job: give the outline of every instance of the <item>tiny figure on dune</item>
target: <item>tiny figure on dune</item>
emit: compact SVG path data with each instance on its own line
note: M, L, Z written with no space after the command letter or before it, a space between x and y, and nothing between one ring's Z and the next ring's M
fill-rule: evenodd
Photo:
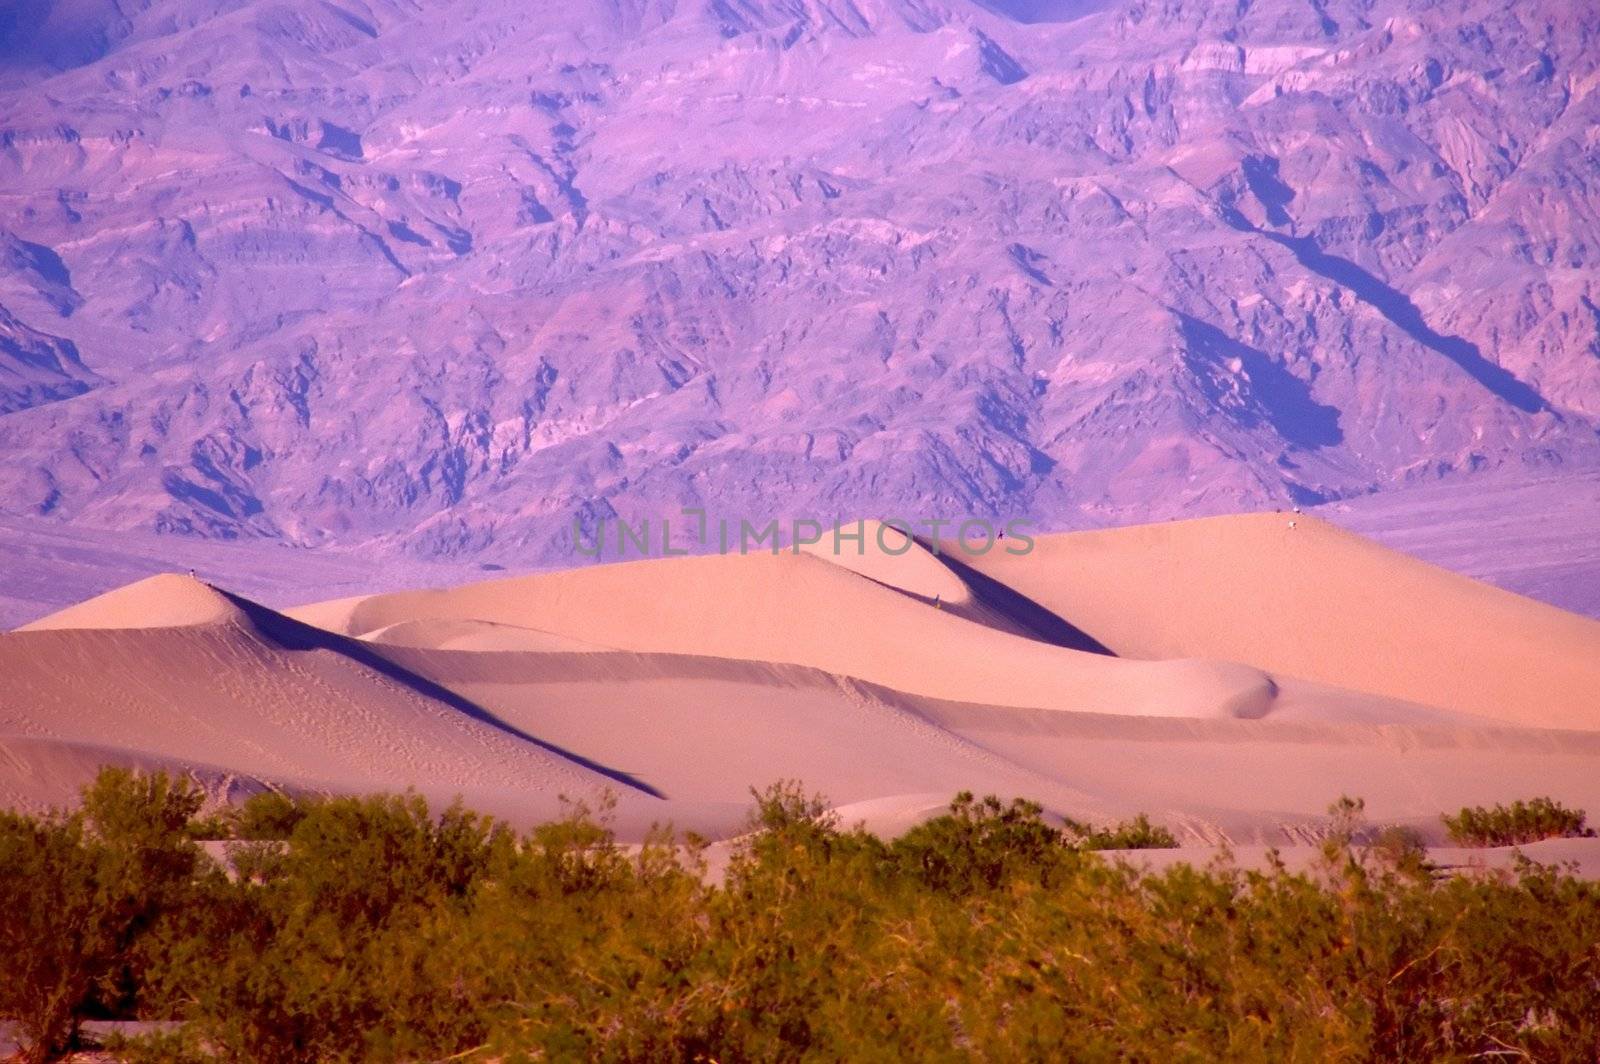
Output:
M934 605L936 610L942 610L941 595L942 594L936 593L933 605Z

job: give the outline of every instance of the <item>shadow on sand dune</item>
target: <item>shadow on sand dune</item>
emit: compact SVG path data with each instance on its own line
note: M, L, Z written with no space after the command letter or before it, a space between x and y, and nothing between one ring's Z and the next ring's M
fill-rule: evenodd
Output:
M931 553L969 587L976 598L984 605L1004 615L1034 638L1056 646L1079 651L1115 657L1115 652L1083 630L1007 585L968 566L953 553L936 549L929 541L919 538L915 542Z
M213 585L214 590L243 612L257 631L285 649L293 651L324 650L341 655L423 696L445 704L468 716L632 789L659 799L667 797L653 786L625 772L606 766L524 731L449 689L392 661L371 645L305 624Z

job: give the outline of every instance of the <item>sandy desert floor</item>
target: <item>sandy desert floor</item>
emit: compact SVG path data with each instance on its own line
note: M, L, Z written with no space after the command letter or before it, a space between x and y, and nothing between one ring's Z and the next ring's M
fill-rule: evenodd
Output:
M616 796L618 834L636 839L657 822L723 839L739 833L753 787L793 778L830 797L845 818L891 834L939 811L959 789L1033 798L1053 813L1099 822L1144 812L1171 827L1188 846L1297 846L1318 838L1327 804L1342 794L1363 796L1373 821L1412 824L1441 846L1440 811L1540 794L1600 812L1600 622L1427 565L1311 516L1267 513L1042 537L1030 555L964 554L953 544L887 542L892 551L834 554L829 543L798 553L651 560L316 602L280 611L182 574L151 576L0 636L0 804L33 808L68 802L101 763L164 767L193 775L219 802L271 787L331 794L415 788L439 804L455 798L523 825L560 813L564 801ZM1560 852L1587 867L1600 851L1576 841Z

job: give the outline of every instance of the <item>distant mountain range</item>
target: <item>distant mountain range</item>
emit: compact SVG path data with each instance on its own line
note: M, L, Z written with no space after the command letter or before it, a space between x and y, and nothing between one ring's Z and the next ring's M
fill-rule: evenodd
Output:
M1025 515L1050 528L1317 501L1479 473L1538 476L1600 468L1600 20L1571 0L1488 2L941 0L21 0L0 13L0 513L50 516L79 526L342 544L428 556L555 557L569 551L572 523L709 506L730 515Z

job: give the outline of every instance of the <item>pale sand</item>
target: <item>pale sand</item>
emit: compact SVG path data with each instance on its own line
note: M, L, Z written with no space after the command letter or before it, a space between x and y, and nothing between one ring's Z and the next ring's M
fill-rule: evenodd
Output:
M994 551L968 563L1077 625L1121 655L1151 659L1209 657L1245 662L1267 671L1505 721L1544 727L1600 728L1600 623L1433 567L1304 514L1280 513L1216 518L1040 537L1032 554L1021 558Z
M19 632L73 629L154 629L209 626L245 620L242 611L223 594L194 578L168 573L153 576L111 591L20 627Z
M557 811L561 792L593 797L609 786L633 794L637 789L511 731L434 683L394 666L366 645L299 624L254 604L232 601L190 578L170 575L149 578L0 638L0 673L7 678L0 702L0 742L21 739L122 749L136 765L149 758L196 768L202 776L219 768L313 790L344 791L422 789L436 795L463 794L498 811L513 812L521 805L504 800L517 794L542 816ZM169 627L137 627L141 617L167 620ZM15 776L46 776L23 764ZM59 800L59 786L49 785L49 801Z
M481 651L600 651L614 649L538 629L471 619L440 618L402 621L361 635L362 640L400 647Z
M542 629L588 643L635 651L702 655L803 665L915 693L961 700L1145 715L1252 717L1271 711L1274 683L1258 670L1227 662L1120 660L1056 647L959 616L817 557L785 553L640 561L476 583L445 591L402 592L342 603L335 609L291 610L290 614L356 637L408 620L474 620Z
M1363 795L1375 821L1416 823L1440 843L1439 811L1542 793L1600 813L1600 625L1452 576L1303 517L1265 515L1047 538L1030 557L940 558L918 545L838 560L812 553L650 561L341 600L294 609L301 622L181 576L152 577L0 637L0 802L32 808L65 801L101 762L188 771L221 801L267 786L336 793L415 788L439 803L455 797L524 825L559 812L562 794L592 803L614 791L622 837L639 838L654 820L724 838L740 831L752 787L797 778L873 829L890 835L937 813L956 790L1035 798L1054 814L1101 821L1147 812L1193 843L1299 843L1317 837L1326 805L1341 794Z

